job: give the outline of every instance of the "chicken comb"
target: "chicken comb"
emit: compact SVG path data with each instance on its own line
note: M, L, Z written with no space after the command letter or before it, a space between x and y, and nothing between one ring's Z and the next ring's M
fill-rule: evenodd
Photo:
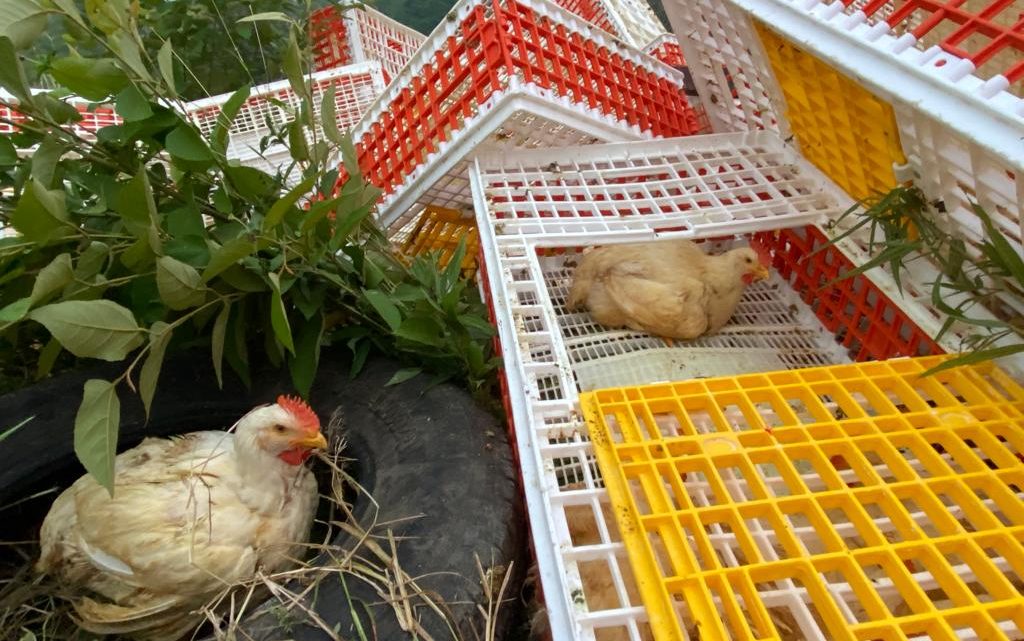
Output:
M319 431L320 427L320 422L318 417L309 405L299 397L291 397L284 395L280 395L277 400L277 404L295 417L301 427L306 430L312 432Z

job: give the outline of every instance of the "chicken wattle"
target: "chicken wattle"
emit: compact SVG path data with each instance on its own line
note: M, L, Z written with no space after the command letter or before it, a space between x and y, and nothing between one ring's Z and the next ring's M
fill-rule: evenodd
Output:
M567 306L570 310L586 306L597 323L610 327L624 327L670 339L691 339L717 331L728 322L739 303L745 288L750 282L768 277L769 273L754 250L748 247L737 248L720 255L707 255L693 242L686 240L669 240L652 242L604 246L584 253L576 270Z
M195 612L227 587L254 577L258 567L267 573L284 569L300 557L312 523L318 496L315 478L303 463L313 450L327 446L317 416L302 400L281 396L275 404L255 408L240 419L231 431L199 431L168 439L149 439L116 457L114 497L87 474L58 496L41 526L41 555L35 569L82 593L72 604L81 627L94 633L127 635L142 639L171 640L179 638L199 623Z

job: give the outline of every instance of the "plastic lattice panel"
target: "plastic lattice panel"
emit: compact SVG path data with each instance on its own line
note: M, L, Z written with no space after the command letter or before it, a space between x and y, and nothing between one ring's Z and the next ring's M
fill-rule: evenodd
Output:
M889 104L877 98L858 84L759 23L754 23L785 99L785 114L803 156L813 163L856 200L880 192L887 192L897 184L892 164L902 165L905 160L900 144L894 112Z
M697 119L683 92L683 74L592 28L571 14L543 0L486 2L482 0L462 0L438 27L410 63L354 129L362 172L386 191L381 214L386 225L401 217L425 189L485 140L502 142L492 136L508 117L495 118L495 112L508 106L509 100L520 97L532 106L512 109L525 111L589 135L595 142L657 136L686 135L697 131ZM388 197L405 199L392 205Z
M684 67L686 64L683 53L678 40L674 35L665 33L659 36L645 46L644 51L650 55L670 66L677 67Z
M821 189L820 174L770 132L730 134L498 154L480 155L478 175L482 192L486 194L485 206L477 208L499 229L501 238L517 237L545 244L592 243L595 234L614 232L620 240L636 235L638 240L662 233L705 237L798 226L825 220L842 212L832 197Z
M281 81L254 88L231 124L229 144L227 152L228 157L273 173L278 169L277 160L284 160L290 156L282 145L275 145L260 153L260 141L270 133L269 123L279 127L294 119L300 105L300 100L291 89L288 81ZM384 88L379 62L355 64L312 74L314 118L318 123L324 94L332 84L335 92L335 110L338 126L343 131L349 129L358 119ZM188 103L189 116L207 138L212 132L230 93Z
M787 124L780 119L781 96L749 18L730 2L717 0L665 0L664 5L676 34L713 130L717 132L744 131L765 129L787 135Z
M583 395L581 402L603 480L657 641L709 639L795 639L841 641L888 639L1020 639L1024 634L1024 448L1024 390L991 364L920 377L942 359L931 357L603 390Z
M335 4L313 11L310 17L309 28L316 70L321 71L356 62L376 61L381 63L386 83L390 81L404 66L426 39L424 35L392 19L368 6L347 8L343 11Z
M863 0L857 2L842 0L850 9L863 11L868 18L886 22L899 33L911 33L917 40L917 47L924 50L937 45L949 54L971 61L975 67L975 74L986 80L998 75L1004 76L1011 84L1011 91L1019 96L1024 95L1024 8L1019 0Z
M479 248L479 238L474 219L463 215L461 211L428 206L400 245L400 251L407 256L414 256L433 251L439 253L439 265L443 267L449 263L461 241L465 240L465 253L461 263L463 276L471 277L475 275L477 256Z
M115 112L112 107L89 103L80 99L72 99L66 101L76 109L81 117L81 121L71 124L75 133L89 140L94 140L96 131L105 127L121 124L122 120ZM0 106L0 134L6 134L13 133L17 127L17 123L25 119L24 115L9 107ZM17 100L8 93L0 91L0 99L11 104L16 104Z
M556 4L635 47L642 48L664 32L664 27L645 0L554 0Z

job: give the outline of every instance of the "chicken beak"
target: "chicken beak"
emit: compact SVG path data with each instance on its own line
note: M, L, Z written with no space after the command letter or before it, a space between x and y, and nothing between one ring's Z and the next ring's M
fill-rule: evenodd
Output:
M755 270L753 274L754 276L753 280L756 281L768 280L770 273L768 267L760 263Z
M317 432L316 434L292 441L291 444L296 447L300 447L308 449L324 449L328 446L326 439L321 433Z

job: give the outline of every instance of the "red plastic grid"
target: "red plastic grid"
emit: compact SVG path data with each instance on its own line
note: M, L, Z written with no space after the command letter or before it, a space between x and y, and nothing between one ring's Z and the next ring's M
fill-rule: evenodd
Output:
M885 294L869 278L862 274L825 286L839 275L854 267L853 263L833 245L812 256L810 254L827 242L825 234L816 227L809 227L756 234L751 242L771 255L773 266L810 307L826 328L833 333L856 361L879 360L904 356L922 356L945 353L937 343L925 333Z
M556 4L586 21L613 35L620 36L612 23L605 7L599 0L554 0Z
M390 193L418 166L470 118L490 96L507 87L511 75L660 136L686 136L700 131L698 118L679 85L574 32L514 0L494 0L486 6L477 3L460 24L456 35L448 38L435 53L432 60L416 71L392 100L386 109L356 141L361 171L386 193ZM339 177L339 187L348 176Z
M1024 79L1024 9L1018 0L870 0L860 8L868 16L886 20L890 26L910 31L917 40L929 43L933 41L948 53L972 61L978 70L978 75L986 79L997 74L1003 74L1012 84ZM848 8L858 0L842 0Z
M83 118L78 122L74 124L74 128L80 132L94 133L100 129L109 126L121 124L122 120L111 107L94 107L90 111L88 103L71 103ZM0 122L0 133L13 133L16 127L9 122L15 123L26 119L22 114L8 107L0 107L0 119L7 122Z
M648 54L664 63L674 67L682 67L686 65L682 50L678 42L670 39L665 39L659 46L652 50L648 51Z
M330 5L313 12L310 16L309 29L315 68L318 72L352 63L352 58L345 24L341 11L335 5Z

